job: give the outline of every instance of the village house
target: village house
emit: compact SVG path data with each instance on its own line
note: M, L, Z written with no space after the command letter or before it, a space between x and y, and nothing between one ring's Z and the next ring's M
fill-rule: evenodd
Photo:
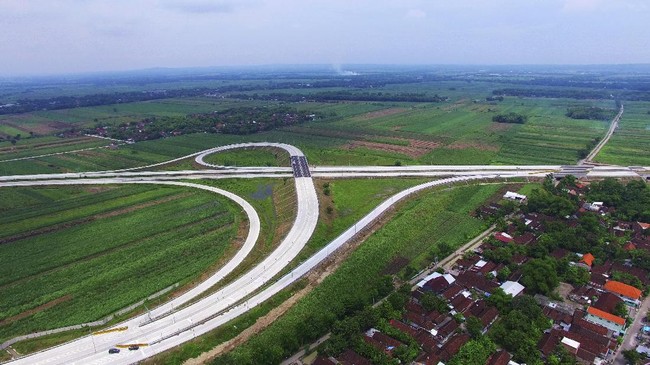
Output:
M640 298L642 293L641 290L627 284L618 281L610 280L603 286L603 289L618 296L628 305L634 307L638 307L640 303Z
M587 310L587 315L585 316L585 320L600 325L617 333L623 333L625 329L626 322L624 318L617 316L594 307L589 307Z

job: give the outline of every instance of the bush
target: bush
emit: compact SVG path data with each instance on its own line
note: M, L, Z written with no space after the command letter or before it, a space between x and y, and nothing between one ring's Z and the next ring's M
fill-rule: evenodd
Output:
M527 121L528 117L524 115L519 114L512 112L505 114L501 114L495 115L492 119L493 122L502 123L506 123L523 124Z

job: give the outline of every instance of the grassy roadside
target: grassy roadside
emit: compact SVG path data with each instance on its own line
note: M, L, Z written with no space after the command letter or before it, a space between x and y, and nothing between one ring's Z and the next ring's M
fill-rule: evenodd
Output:
M500 185L459 187L447 190L434 190L435 193L423 195L404 204L391 221L373 235L350 256L335 273L326 278L323 283L292 308L286 314L248 342L231 353L215 360L213 364L276 364L301 346L309 343L327 331L336 319L361 308L392 288L391 281L382 273L394 257L403 256L411 259L443 241L455 247L463 243L466 236L473 236L485 228L486 223L472 217L468 214L498 190Z
M315 181L321 207L321 212L317 228L308 245L299 256L305 258L327 243L372 209L380 202L396 192L425 181L421 179L355 179L330 181L320 180ZM196 356L237 335L240 331L227 331L232 337L222 337L222 330L218 329L214 332L201 337L202 345L198 346L192 343L183 345L179 348L155 357L147 363L157 364L180 364L185 360ZM252 323L267 312L248 312L243 318ZM328 215L322 211L330 204L336 204L335 211ZM327 182L331 188L328 196L323 193L323 186ZM272 299L277 305L285 301L276 301L277 296ZM248 184L255 185L254 181ZM234 192L234 186L230 190Z

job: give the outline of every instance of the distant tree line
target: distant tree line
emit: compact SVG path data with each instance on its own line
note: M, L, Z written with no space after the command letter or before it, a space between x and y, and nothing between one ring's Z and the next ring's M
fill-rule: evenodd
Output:
M292 125L321 118L320 114L305 111L301 111L285 106L278 107L236 108L210 113L202 113L192 114L182 117L154 117L146 118L136 122L123 123L115 126L100 124L83 132L107 136L118 139L138 141L158 139L170 136L202 132L244 135L274 129L279 127Z
M604 109L599 107L575 106L571 106L567 108L566 116L573 119L601 120L608 120L614 117L615 113L613 110Z
M587 99L607 99L611 98L610 93L605 91L589 90L563 89L547 89L525 88L506 88L504 89L498 89L493 91L494 95L516 96L523 97L535 97L558 98Z
M523 124L527 121L528 117L525 115L520 114L512 112L505 114L500 114L493 116L492 120L493 122L502 123L506 123Z
M514 88L505 88L503 89L492 90L494 95L526 97L564 98L578 99L582 100L587 99L618 99L634 101L650 101L650 91L622 90L618 91L610 90L568 89Z
M229 98L252 100L271 100L291 102L310 101L317 102L340 101L361 101L384 102L443 102L449 98L437 95L428 95L425 93L400 93L396 94L381 92L376 92L372 93L368 92L344 91L327 91L307 94L301 93L278 93L260 94L256 93L252 94L227 94Z
M0 115L23 113L44 110L54 110L136 102L172 98L207 96L223 96L228 93L244 93L254 91L262 91L288 89L352 88L359 89L379 88L391 84L416 83L438 81L446 78L436 76L420 77L413 75L357 75L352 77L339 77L317 80L309 82L301 81L272 82L262 81L256 83L234 84L226 85L215 88L193 88L106 93L76 96L63 96L39 99L20 99L14 102L0 106ZM437 96L428 96L421 94L407 93L390 96L390 94L378 95L382 93L365 93L343 92L332 92L328 93L311 93L307 98L318 100L400 101L434 102L446 99ZM275 98L280 100L299 101L297 95L276 94ZM268 95L254 97L247 94L234 94L229 97L247 99L254 98L267 99Z

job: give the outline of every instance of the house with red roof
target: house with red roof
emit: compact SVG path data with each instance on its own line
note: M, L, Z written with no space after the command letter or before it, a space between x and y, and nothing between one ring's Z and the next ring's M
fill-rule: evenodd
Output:
M591 271L592 266L595 259L595 257L590 253L586 253L588 254L584 254L580 260L576 265L579 266L583 267L588 270Z
M624 318L620 317L593 307L589 307L587 310L587 315L583 318L588 321L599 325L611 330L615 332L622 333L624 332L626 322Z
M510 243L514 241L514 238L510 235L508 233L502 232L498 232L494 234L494 238L504 243Z
M618 296L628 305L636 307L640 304L641 290L627 284L612 280L608 280L603 287L603 289Z

